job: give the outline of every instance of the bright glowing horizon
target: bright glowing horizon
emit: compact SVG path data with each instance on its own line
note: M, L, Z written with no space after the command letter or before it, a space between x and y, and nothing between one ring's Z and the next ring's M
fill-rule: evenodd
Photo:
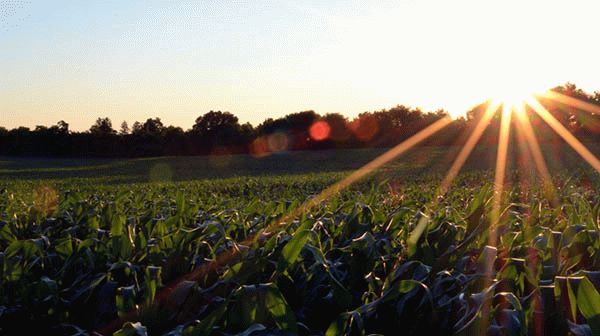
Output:
M430 110L442 108L456 116L488 98L512 99L571 81L589 92L600 89L600 46L595 42L600 23L596 18L600 4L593 0L557 1L506 1L500 2L468 0L449 1L386 1L375 8L364 2L337 1L326 4L319 2L204 3L126 2L52 2L0 1L8 9L0 12L0 74L0 126L11 128L18 126L53 125L62 118L75 130L87 130L97 117L110 116L116 129L123 119L130 124L159 116L164 123L189 128L196 117L210 110L226 110L255 125L267 118L309 109L322 113L339 112L351 118L364 111L371 111L403 104Z

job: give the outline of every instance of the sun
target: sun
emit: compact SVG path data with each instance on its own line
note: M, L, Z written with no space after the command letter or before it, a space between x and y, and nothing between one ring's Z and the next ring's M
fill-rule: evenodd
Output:
M502 106L503 111L507 112L513 112L518 115L525 114L525 104L533 98L539 95L539 91L528 88L524 86L514 85L507 85L507 86L496 89L496 94L492 97L492 101Z

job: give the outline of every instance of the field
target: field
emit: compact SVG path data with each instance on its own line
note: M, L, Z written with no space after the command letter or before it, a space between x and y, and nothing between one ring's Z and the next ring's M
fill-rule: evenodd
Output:
M583 335L600 334L600 237L598 229L600 179L567 149L543 148L556 185L554 197L549 197L529 162L511 161L499 221L491 226L495 149L479 147L445 196L438 195L439 184L458 148L420 147L322 202L310 202L328 187L385 151L374 149L284 153L261 158L244 156L182 157L122 160L35 159L0 158L0 257L0 334L62 334L175 335L263 335L460 334L522 335L563 334ZM413 231L425 217L425 232L415 236Z

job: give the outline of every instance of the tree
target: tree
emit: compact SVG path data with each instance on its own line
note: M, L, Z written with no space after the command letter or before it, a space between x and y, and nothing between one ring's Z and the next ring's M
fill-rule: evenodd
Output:
M62 119L52 126L37 125L33 130L23 127L10 130L0 127L0 155L36 155L137 156L180 155L248 152L253 141L265 146L271 139L285 138L285 150L320 149L339 147L382 147L393 146L417 133L438 120L449 115L444 109L429 112L403 105L397 105L389 109L361 113L350 122L343 114L329 113L322 116L311 110L293 113L277 118L267 118L255 128L250 123L241 124L234 114L224 111L210 111L198 117L189 131L184 131L179 127L165 126L160 118L150 118L143 122L134 122L131 129L126 121L122 122L118 132L113 129L111 120L107 117L97 119L87 132L69 131L69 124ZM585 106L540 96L538 100L556 119L583 141L596 142L600 139L600 114ZM424 145L464 144L474 129L480 122L492 102L486 101L475 106L462 117L455 120L429 140L425 141ZM526 112L539 141L547 144L560 145L563 140L528 106ZM600 107L600 91L588 93L570 82L552 89L553 91ZM495 113L487 123L479 142L497 146L502 113Z
M34 132L39 133L44 133L48 131L48 127L41 125L36 125L35 130L34 128Z
M133 125L131 130L132 134L136 134L141 132L142 128L142 124L140 122L136 121L135 121Z
M90 131L91 134L103 136L116 134L116 131L113 129L111 120L107 117L103 118L98 118L95 123L91 126Z
M142 126L142 131L146 133L147 134L155 136L160 136L163 132L165 127L164 126L160 118L156 117L157 118L151 118L147 119L145 123Z
M132 134L136 135L140 135L145 134L143 135L160 136L163 132L165 127L161 120L157 117L158 118L150 118L146 120L143 124L136 121L133 125Z
M31 132L30 128L22 126L19 127L11 130L9 132L14 134L17 136L25 136Z
M261 136L264 135L271 134L279 130L286 130L287 124L284 118L272 119L274 118L268 118L258 125L255 130L257 135Z
M198 134L215 134L219 132L224 130L231 129L239 127L238 118L234 115L229 112L213 111L211 111L197 118L192 128L193 131Z
M351 136L351 132L348 128L348 121L346 117L339 113L328 113L321 119L327 123L330 129L330 133L329 138L336 142L344 142L348 140Z
M398 128L406 125L417 120L422 119L424 113L419 109L411 109L403 105L398 105L387 111L385 110L375 113L379 120L382 127Z
M243 127L239 123L237 117L229 112L215 111L211 111L197 118L189 134L193 150L193 152L198 154L205 153L210 153L219 147L228 147L230 152L236 152L245 151L246 144L250 142L248 134L253 132L249 124ZM243 150L238 147L244 147Z
M181 155L188 154L189 148L186 135L182 128L173 126L169 126L164 129L162 137L162 145L165 153L169 155Z
M57 123L56 127L57 126L59 133L64 134L68 134L69 132L69 124L63 120L61 120Z
M130 133L130 130L127 121L123 121L121 124L121 125L119 133L121 135L126 135Z

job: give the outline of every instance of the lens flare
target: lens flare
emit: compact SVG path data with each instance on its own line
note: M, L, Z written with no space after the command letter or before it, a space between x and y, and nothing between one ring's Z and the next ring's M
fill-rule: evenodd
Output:
M309 132L311 139L315 140L316 141L320 141L328 139L331 131L331 129L329 125L326 121L317 121L310 126Z
M368 141L372 139L379 131L379 125L378 120L373 116L367 115L358 118L352 121L349 125L350 129L358 140L363 141Z
M280 152L288 150L290 146L290 139L288 135L286 133L282 132L276 132L270 135L269 134L267 141L269 149L272 152Z
M517 124L525 139L534 161L545 182L551 183L551 177L534 132L524 107L526 103L557 133L595 169L600 172L600 161L535 99L533 95L522 90L511 88L497 95L475 127L442 182L439 190L442 194L446 192L476 145L500 106L502 106L502 113L495 170L493 203L490 215L490 224L487 250L496 251L497 234L496 230L501 219L507 166L508 151L511 132L511 119L514 113L517 118ZM314 197L273 221L262 230L217 256L214 260L205 264L164 287L156 296L155 302L165 302L174 288L186 281L198 281L222 267L233 264L240 256L238 246L247 245L254 240L263 241L277 232L279 228L303 213L323 202L425 140L451 123L451 118L442 118L365 165L340 181L330 186ZM262 156L266 153L286 150L289 146L289 136L284 133L275 133L258 141L252 145L253 155ZM359 140L367 141L380 130L377 121L364 118L360 123L360 117L348 126ZM574 98L558 94L549 94L549 98L596 114L600 109ZM418 240L426 227L429 217L423 215L416 228L409 237L409 246ZM102 334L115 332L122 324L137 312L132 311L128 315L113 321L102 329ZM315 140L328 138L330 130L322 125L313 124L310 131L311 137ZM485 273L488 283L492 282L493 267L496 256L494 251L494 258L485 258ZM490 302L485 301L480 326L486 331L489 317ZM53 197L46 197L44 192L37 198L53 200ZM54 202L38 201L42 204ZM44 205L44 210L51 207ZM432 204L439 201L435 199ZM204 280L208 285L209 280Z

